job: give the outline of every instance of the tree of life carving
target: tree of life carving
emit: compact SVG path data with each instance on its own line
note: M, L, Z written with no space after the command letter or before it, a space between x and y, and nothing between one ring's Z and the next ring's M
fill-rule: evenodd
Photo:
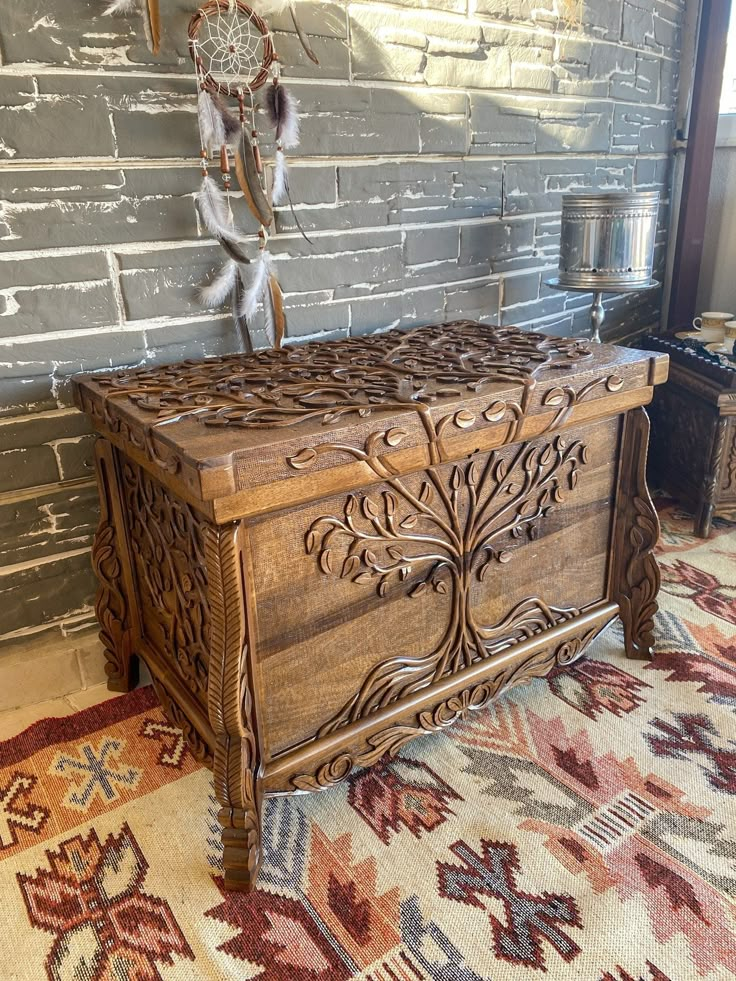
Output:
M342 515L322 515L312 523L306 535L306 552L315 556L323 573L373 587L381 597L410 580L408 595L415 598L430 589L450 597L450 617L440 643L427 655L393 657L372 668L360 689L318 733L323 736L416 691L579 613L577 609L551 607L538 597L524 599L495 624L480 623L472 606L471 587L474 581L483 581L493 565L504 565L513 558L508 539L533 539L539 534L539 522L563 503L566 490L572 491L588 458L586 445L560 436L545 445L523 445L509 460L492 451L483 465L476 460L452 467L448 482L434 467L425 471L418 491L412 491L402 479L389 475L380 497L352 493L346 498Z

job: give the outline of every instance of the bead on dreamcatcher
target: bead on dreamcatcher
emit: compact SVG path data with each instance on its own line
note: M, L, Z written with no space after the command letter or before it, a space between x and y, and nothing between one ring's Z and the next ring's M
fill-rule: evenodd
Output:
M235 321L248 350L251 346L249 329L260 303L263 307L266 332L271 345L279 348L285 327L282 293L274 273L268 245L269 230L273 222L273 205L290 201L285 150L298 145L299 127L297 104L281 82L278 59L269 27L260 15L241 0L208 0L193 16L189 25L189 47L197 78L202 184L196 200L202 222L230 257L213 281L199 293L205 306L219 306L230 297ZM275 132L276 149L270 202L259 144L254 94L270 79L263 108ZM230 204L232 168L248 208L259 223L259 256L252 261L245 252L246 238L237 227ZM222 189L209 173L211 159L219 160ZM231 99L238 103L235 112L228 103Z

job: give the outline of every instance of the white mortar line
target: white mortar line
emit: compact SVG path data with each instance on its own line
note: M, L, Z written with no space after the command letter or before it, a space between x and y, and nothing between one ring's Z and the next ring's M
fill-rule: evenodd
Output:
M76 557L80 555L91 553L90 545L81 548L62 553L56 553L39 557L19 563L0 567L0 577L9 576L21 572L34 569L59 560Z
M623 152L616 149L605 155L597 151L586 151L559 153L503 153L449 154L413 153L339 156L335 155L291 157L288 163L291 169L322 167L343 167L380 166L388 164L484 163L492 162L501 164L507 162L594 160L613 163L623 160L668 160L672 154L668 151L652 152ZM199 168L193 166L191 157L165 158L56 157L44 158L0 159L0 172L31 172L80 171L140 169L191 169L194 176ZM193 177L193 194L196 182Z
M8 417L0 417L0 429L4 426L15 426L28 422L34 422L38 420L54 419L68 415L78 416L80 411L73 407L66 407L62 408L46 410L38 412L30 412L23 415Z

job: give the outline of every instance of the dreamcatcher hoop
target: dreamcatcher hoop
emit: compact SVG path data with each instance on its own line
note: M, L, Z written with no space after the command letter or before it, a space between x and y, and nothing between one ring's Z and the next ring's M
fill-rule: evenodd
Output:
M244 91L252 91L262 87L269 77L269 68L277 58L270 30L266 22L241 0L208 0L191 18L188 30L189 50L202 84L208 91L236 98ZM236 82L226 81L235 76Z

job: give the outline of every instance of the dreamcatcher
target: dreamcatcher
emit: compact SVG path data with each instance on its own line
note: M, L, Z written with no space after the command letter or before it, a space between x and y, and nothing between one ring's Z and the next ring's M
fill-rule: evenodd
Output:
M281 82L279 64L269 27L262 17L241 0L209 0L192 17L189 27L189 45L198 83L198 117L201 147L202 185L196 201L202 222L228 254L228 262L200 295L204 305L215 307L231 299L234 318L247 348L251 348L248 328L259 306L263 305L266 333L272 346L279 347L285 328L282 293L272 267L268 243L274 205L290 202L286 150L299 144L299 123L296 102ZM259 223L259 255L252 261L245 252L246 239L236 226L230 202L232 170L249 209ZM270 201L267 190L256 119L257 106L254 93L268 84L261 107L273 129L276 147ZM212 159L219 162L222 187L209 174Z

